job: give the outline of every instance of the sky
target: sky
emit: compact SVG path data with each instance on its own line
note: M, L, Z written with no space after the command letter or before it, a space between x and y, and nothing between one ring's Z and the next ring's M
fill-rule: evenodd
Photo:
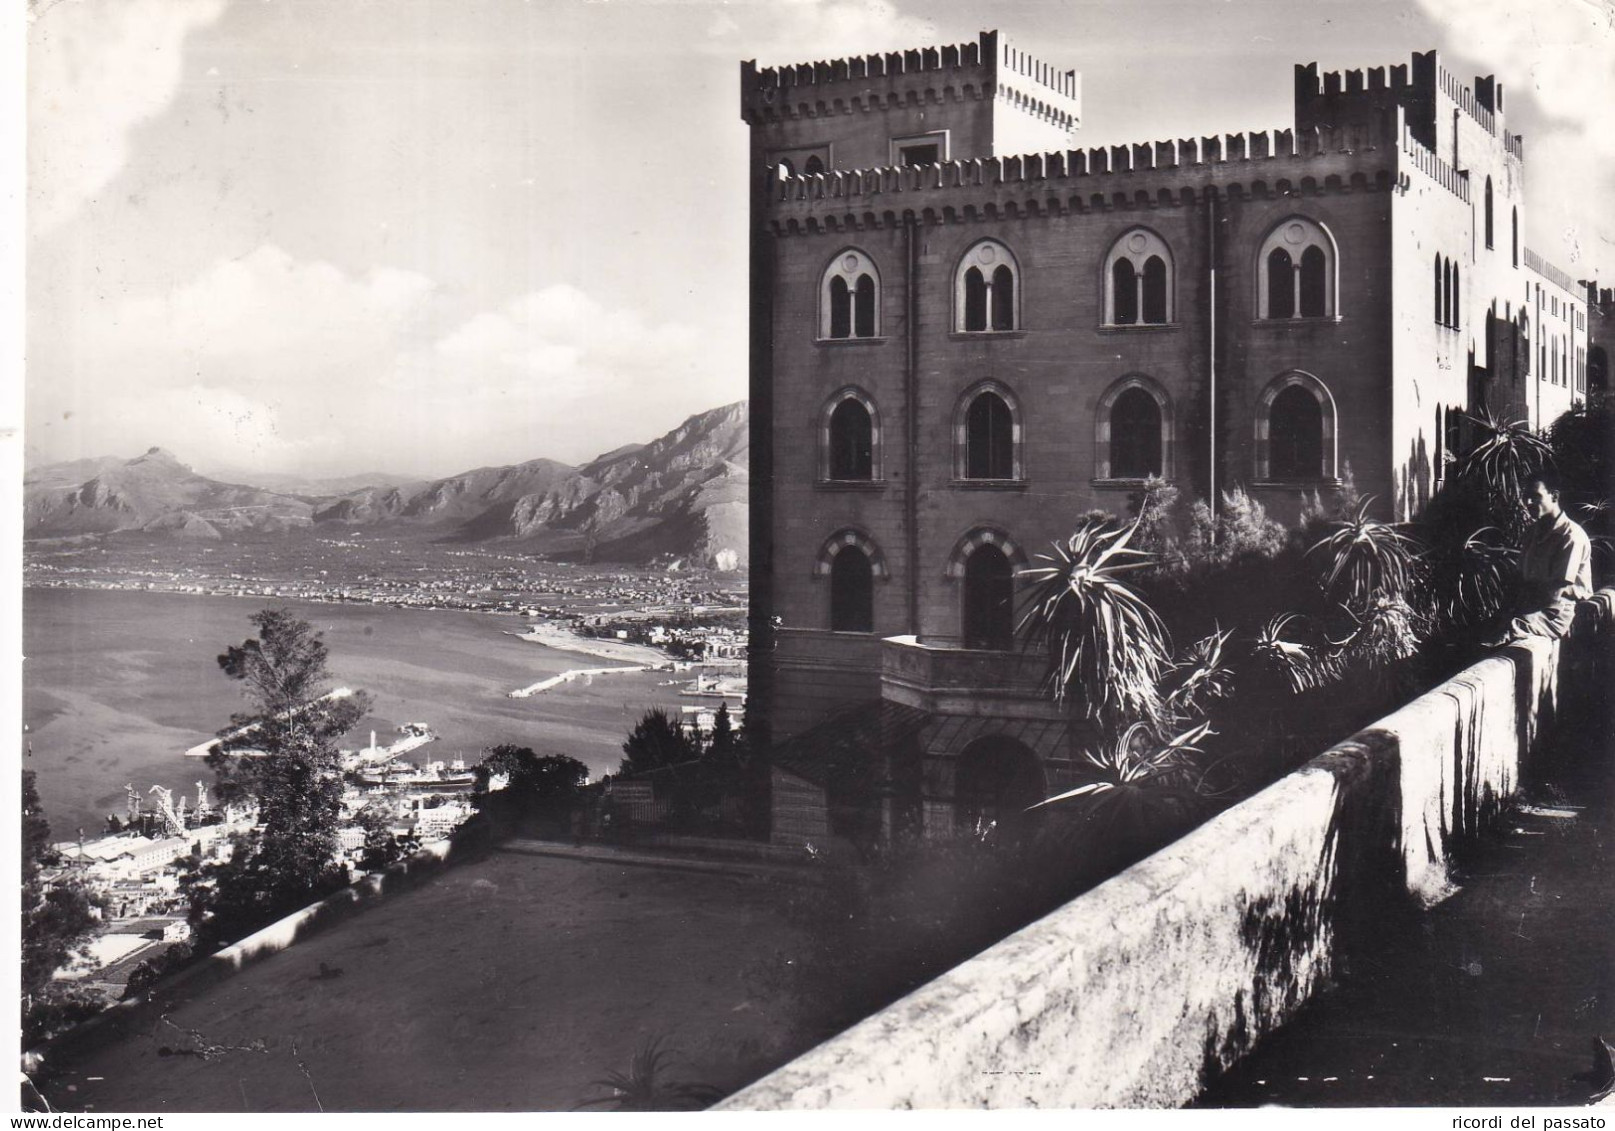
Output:
M745 128L738 115L738 61L769 65L968 40L990 25L1045 62L1082 72L1084 146L1288 126L1294 62L1318 61L1324 70L1392 64L1433 46L1459 75L1495 73L1507 89L1507 128L1527 137L1526 242L1575 276L1615 280L1615 134L1601 120L1615 105L1615 0L1000 0L994 3L804 0L29 0L27 46L25 453L30 465L164 447L203 472L393 473L430 477L543 456L573 462L663 433L686 416L745 396L746 287Z

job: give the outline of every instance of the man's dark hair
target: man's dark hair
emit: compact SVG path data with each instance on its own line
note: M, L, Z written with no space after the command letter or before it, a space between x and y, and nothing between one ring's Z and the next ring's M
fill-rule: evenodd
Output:
M1559 497L1562 493L1562 479L1556 468L1544 466L1532 474L1526 481L1527 488L1539 482L1552 496Z

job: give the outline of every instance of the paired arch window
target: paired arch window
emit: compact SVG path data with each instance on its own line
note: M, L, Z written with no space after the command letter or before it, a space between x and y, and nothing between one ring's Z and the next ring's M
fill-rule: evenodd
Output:
M1169 477L1171 473L1171 428L1170 402L1164 390L1154 382L1141 376L1132 376L1118 382L1100 399L1096 416L1096 479L1141 479L1153 476Z
M964 648L1006 651L1013 647L1015 623L1014 576L1016 567L1025 563L1024 554L1006 534L992 529L978 529L960 540L950 558L948 575L962 579L961 629Z
M963 332L997 332L1013 330L1019 327L1019 287L1018 266L1014 257L1004 245L993 240L984 240L972 246L961 259L956 276L956 330Z
M1256 423L1257 480L1270 481L1301 481L1330 480L1338 477L1337 414L1333 396L1318 378L1298 371L1285 374L1270 384L1259 399Z
M988 381L973 387L961 400L955 415L956 477L963 480L1000 481L1015 481L1023 478L1021 454L1022 430L1018 403L1008 389L996 382Z
M850 248L838 253L825 271L821 285L820 338L826 340L878 337L880 332L879 274L869 256L860 250Z
M1155 232L1140 228L1127 232L1113 244L1106 260L1104 285L1105 305L1104 324L1114 326L1141 325L1163 325L1172 321L1174 272L1171 251Z
M888 576L883 556L874 542L861 531L848 528L833 534L821 548L815 575L829 578L829 627L833 631L870 633L874 631L874 579Z
M1444 256L1436 255L1434 262L1434 295L1435 321L1440 325L1454 329L1458 329L1460 313L1460 278L1458 266Z
M1258 302L1259 317L1265 319L1283 319L1338 316L1338 257L1332 236L1318 223L1302 217L1293 217L1277 225L1260 246L1258 260L1259 291Z
M848 387L833 395L822 410L820 424L820 478L827 481L844 482L874 481L880 478L881 429L877 409L872 399L860 389Z

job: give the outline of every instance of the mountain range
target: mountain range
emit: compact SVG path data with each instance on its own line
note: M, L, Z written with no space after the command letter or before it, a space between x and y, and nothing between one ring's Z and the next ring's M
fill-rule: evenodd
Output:
M638 563L669 555L724 568L741 568L746 563L747 434L745 401L694 415L670 432L646 444L620 447L578 467L543 458L508 466L480 468L424 483L381 475L323 482L285 475L261 478L256 485L225 482L198 474L166 450L155 448L132 460L103 457L41 467L28 473L24 485L26 539L142 534L161 537L215 539L272 536L299 529L356 527L468 543L500 541L552 556Z

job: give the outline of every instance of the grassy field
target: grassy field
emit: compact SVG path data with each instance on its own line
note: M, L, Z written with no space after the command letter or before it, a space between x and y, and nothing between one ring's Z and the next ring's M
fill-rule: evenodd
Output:
M213 733L243 706L238 687L221 674L214 659L226 646L252 635L247 616L268 604L288 605L324 632L336 681L371 692L374 716L349 738L360 746L372 725L384 738L401 721L426 721L441 738L413 756L474 761L489 744L512 742L579 758L596 774L617 768L621 739L646 705L677 703L672 673L628 674L566 684L528 699L510 700L506 693L567 669L603 666L597 658L555 650L505 634L523 627L518 619L484 614L102 590L30 589L24 591L24 711L29 767L38 772L40 792L57 839L69 839L80 825L93 835L107 812L123 812L126 781L144 793L154 782L194 795L194 782L212 778L204 764L181 757L182 752Z
M220 984L167 1004L170 1024L135 1032L76 1063L58 1067L50 1099L65 1111L287 1111L324 1110L561 1110L604 1093L590 1082L627 1065L644 1040L655 1037L677 1055L669 1066L673 1078L732 1090L809 1047L820 1037L771 968L800 953L802 935L781 910L791 893L782 881L500 853L448 869L422 886L389 898ZM187 1046L180 1029L197 1031L208 1043L241 1048L209 1059L158 1052Z

